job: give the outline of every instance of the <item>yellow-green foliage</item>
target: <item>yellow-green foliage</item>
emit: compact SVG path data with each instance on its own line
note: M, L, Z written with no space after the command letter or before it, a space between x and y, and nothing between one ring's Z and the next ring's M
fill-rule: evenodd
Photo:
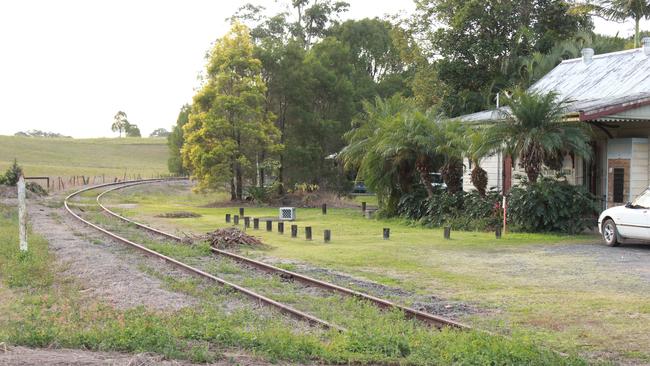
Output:
M83 139L0 136L0 171L6 170L16 158L27 176L47 175L45 176L91 175L121 176L125 173L146 176L153 174L168 174L167 164L168 152L166 139L148 138L109 138Z
M262 154L278 150L279 130L273 125L273 115L265 110L265 93L267 89L262 74L261 61L254 57L254 50L248 28L235 22L230 32L216 42L209 59L207 67L207 81L200 91L194 96L188 123L182 127L186 142L181 150L184 166L188 168L198 180L201 188L213 188L236 177L236 196L241 200L243 189L243 177L255 177L254 163L259 161Z

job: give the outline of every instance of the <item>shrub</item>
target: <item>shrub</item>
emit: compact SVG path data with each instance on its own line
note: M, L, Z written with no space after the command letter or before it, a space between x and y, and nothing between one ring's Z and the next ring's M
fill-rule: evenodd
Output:
M475 192L459 192L452 194L443 190L437 190L432 197L428 197L422 189L405 195L400 199L398 206L399 215L408 219L416 221L428 226L437 226L450 225L456 229L463 230L493 230L500 222L500 212L497 208L501 199L500 195L496 192L489 192L485 197Z
M273 188L269 187L262 187L252 186L246 188L246 198L256 203L265 203L269 201L272 195Z
M48 194L46 190L40 185L34 182L27 182L26 185L26 189L31 192L39 196L45 196Z
M565 181L560 181L549 178L542 178L535 183L524 182L521 186L513 188L510 193L508 216L514 229L529 232L559 232L572 234L579 233L595 225L598 207L596 198L583 187L572 185Z
M15 158L13 164L9 167L4 176L3 182L1 183L11 186L16 186L20 176L24 173L22 169L17 163L16 159Z

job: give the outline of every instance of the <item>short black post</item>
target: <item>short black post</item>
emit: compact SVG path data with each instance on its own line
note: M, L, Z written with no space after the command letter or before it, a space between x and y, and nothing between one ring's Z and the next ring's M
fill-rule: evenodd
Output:
M306 240L312 240L312 227L308 226L306 227L305 228L305 236Z
M244 216L244 224L245 228L250 228L250 217L246 216L245 218Z
M327 214L327 204L323 203L325 204L322 204L322 214L325 214L323 215Z
M271 220L267 220L266 223L266 230L270 232L271 230L272 232L272 222Z
M390 228L383 228L383 238L384 240L388 240L390 236Z
M225 214L225 221L226 223L230 223L231 221L231 214Z
M495 232L496 239L501 239L502 234L502 230L501 226L497 226Z
M240 207L239 210L239 215L243 217L244 216L244 212L246 210L242 207Z
M331 238L331 230L327 229L325 229L324 232L324 242L326 243L330 242Z
M253 221L253 227L255 230L259 229L259 218L254 218Z
M284 223L282 222L278 222L277 228L278 232L278 233L283 234L284 232Z
M234 225L239 225L239 215L234 215L233 217L233 221Z
M362 202L361 204L362 212L364 212L365 214L366 210L366 202Z
M450 239L451 227L452 226L445 226L444 229L444 238L446 239Z
M296 225L291 225L291 236L292 238L296 238L298 233L298 226Z

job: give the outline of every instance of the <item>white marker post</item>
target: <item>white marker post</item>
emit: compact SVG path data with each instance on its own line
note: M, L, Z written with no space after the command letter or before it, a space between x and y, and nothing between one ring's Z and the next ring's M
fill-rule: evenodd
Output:
M26 198L26 190L24 177L21 175L18 182L18 200L19 222L19 232L20 248L21 252L27 252L28 248L27 237L27 227L26 229L27 221Z
M507 229L506 227L507 223L507 202L505 194L504 193L502 202L503 214L503 228L502 233L505 234Z

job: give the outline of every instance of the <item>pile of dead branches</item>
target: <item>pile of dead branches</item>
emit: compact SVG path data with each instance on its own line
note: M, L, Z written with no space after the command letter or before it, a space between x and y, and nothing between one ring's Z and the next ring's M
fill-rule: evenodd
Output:
M237 228L223 228L207 233L203 239L207 240L212 246L221 249L235 249L242 246L265 246L258 238L247 234Z
M197 213L182 211L174 211L176 212L163 213L155 216L155 217L166 218L193 218L200 217L203 215Z

